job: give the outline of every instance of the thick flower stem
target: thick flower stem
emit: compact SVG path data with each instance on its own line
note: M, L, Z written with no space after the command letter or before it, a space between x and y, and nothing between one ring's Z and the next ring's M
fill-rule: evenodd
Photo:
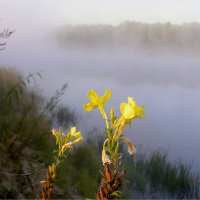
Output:
M116 165L113 166L113 168L107 163L105 163L104 166L104 173L101 173L102 177L101 184L99 188L99 190L96 194L96 199L98 200L102 200L113 199L118 200L121 195L122 180L125 174L125 170L124 170L120 173L118 173L118 166Z

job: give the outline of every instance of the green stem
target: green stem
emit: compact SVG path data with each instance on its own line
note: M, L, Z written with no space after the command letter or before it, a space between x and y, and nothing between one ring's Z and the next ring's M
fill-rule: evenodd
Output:
M107 115L103 106L99 106L100 111L104 120L105 120L106 125L106 129L109 130L109 127Z

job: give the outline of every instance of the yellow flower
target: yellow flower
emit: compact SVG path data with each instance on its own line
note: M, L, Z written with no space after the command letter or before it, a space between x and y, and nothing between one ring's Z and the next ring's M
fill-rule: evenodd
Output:
M74 138L78 139L78 138L82 137L82 135L80 131L78 132L76 132L76 127L71 127L71 128L67 135L67 138L70 139Z
M104 95L100 97L100 95L99 97L95 90L90 90L88 93L88 97L90 101L90 102L86 104L83 106L84 110L88 112L98 107L102 116L105 121L107 130L109 129L109 126L107 116L105 111L104 104L108 101L112 94L110 89L107 89L104 94Z
M122 114L122 116L125 120L129 120L135 118L142 118L144 114L144 111L142 105L141 107L137 105L137 104L132 97L128 97L128 103L123 102L120 106L120 110Z
M90 90L88 93L88 97L90 101L90 102L84 105L84 110L88 112L92 110L97 107L101 107L102 106L108 101L112 94L110 89L107 89L102 97L98 96L98 95L95 90Z

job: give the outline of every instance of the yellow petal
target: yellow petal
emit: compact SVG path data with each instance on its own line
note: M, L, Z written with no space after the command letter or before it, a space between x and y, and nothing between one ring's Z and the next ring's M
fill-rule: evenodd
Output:
M57 131L54 129L52 129L52 134L55 136L56 140L56 144L58 144L59 140L59 136Z
M76 132L76 127L71 127L70 132L71 136L73 136Z
M128 97L128 102L131 106L132 107L138 106L137 105L133 98L132 97Z
M137 117L142 118L144 117L145 112L144 111L144 107L142 106L140 107L136 107L136 113Z
M82 137L82 136L81 132L78 132L74 134L73 137L77 138L77 139L81 137Z
M88 103L83 106L83 107L86 112L88 112L92 110L98 106L91 103Z
M134 108L132 106L127 103L121 103L120 107L120 111L121 111L123 117L128 120L129 119L130 119L134 118L136 113L135 112Z
M112 93L110 89L107 89L104 94L101 98L101 103L103 104L107 102L110 98L112 95Z
M91 102L91 103L95 104L99 104L100 102L100 98L97 94L95 90L91 90L88 92L88 96Z

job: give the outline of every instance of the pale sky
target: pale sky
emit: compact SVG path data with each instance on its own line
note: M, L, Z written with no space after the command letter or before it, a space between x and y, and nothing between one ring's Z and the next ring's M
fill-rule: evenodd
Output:
M52 26L67 24L92 24L97 23L108 24L112 24L116 25L127 20L151 23L160 22L169 22L179 24L186 22L200 22L200 0L0 0L0 25L4 24L12 24L16 23L21 25L23 24L27 24L27 22L44 24Z

